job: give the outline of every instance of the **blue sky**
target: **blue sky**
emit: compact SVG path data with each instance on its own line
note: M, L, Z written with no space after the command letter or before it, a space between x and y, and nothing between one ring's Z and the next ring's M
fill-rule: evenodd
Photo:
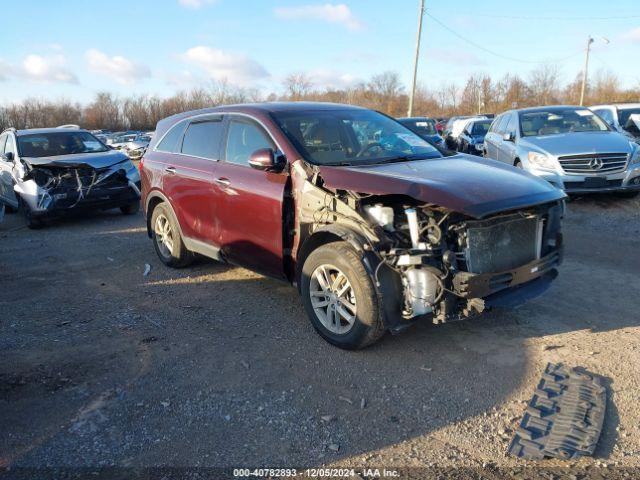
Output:
M55 98L63 97L86 102L98 91L107 90L121 95L150 93L164 96L216 79L260 89L263 93L278 92L283 78L294 72L305 72L317 86L345 86L386 70L396 70L408 85L411 71L419 0L169 0L55 0L5 0L5 8L11 3L12 21L4 22L0 34L0 102L5 103L32 97ZM537 64L526 62L557 61L563 80L572 80L582 67L584 45L589 34L595 36L591 72L604 68L616 73L624 85L640 85L640 11L637 0L596 1L586 0L564 0L510 1L506 0L439 2L426 0L427 12L466 39L494 53L490 53L466 42L426 15L418 81L434 89L448 82L462 83L470 73L489 73L495 77L514 72L526 77ZM608 46L599 37L610 39Z

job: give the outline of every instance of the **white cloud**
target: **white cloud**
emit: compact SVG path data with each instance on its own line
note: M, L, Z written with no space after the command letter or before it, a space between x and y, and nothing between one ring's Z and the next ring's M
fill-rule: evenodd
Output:
M196 46L186 51L181 57L184 62L198 67L205 71L210 78L217 80L227 80L232 83L243 85L251 84L258 80L269 77L269 74L262 65L251 59L245 55L213 48L204 46Z
M178 0L178 3L183 6L188 8L197 9L201 8L202 6L209 5L214 3L218 0Z
M350 30L358 30L362 28L362 24L353 14L347 5L343 4L333 4L327 3L325 4L319 4L305 5L293 7L279 7L274 10L276 17L287 20L316 20L331 23L341 24Z
M106 76L123 85L132 84L141 79L147 78L151 76L150 70L148 66L140 64L121 56L114 56L110 57L106 54L96 49L89 49L85 55L89 70L97 74Z
M78 83L77 77L66 66L66 57L62 54L58 54L47 56L43 56L35 54L29 54L24 59L20 67L15 69L14 75L39 83Z
M306 73L306 77L310 80L314 87L317 87L329 89L344 89L353 86L363 80L351 74L327 69L318 69Z
M626 32L621 35L622 39L625 40L635 43L640 43L640 27L636 27L636 28L630 30Z

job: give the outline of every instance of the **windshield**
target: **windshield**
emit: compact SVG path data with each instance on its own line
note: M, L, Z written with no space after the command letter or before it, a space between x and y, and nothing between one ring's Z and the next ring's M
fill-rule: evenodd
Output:
M102 152L108 151L108 148L95 137L87 132L61 132L22 135L18 136L18 147L21 156L35 158L39 157L58 156L76 154Z
M421 119L417 120L413 119L404 119L399 121L400 123L408 128L418 135L436 135L437 133L435 126L435 121L431 119Z
M490 119L489 121L475 122L473 125L471 132L472 135L482 136L486 135L491 124L491 123Z
M610 130L604 121L592 112L585 109L554 109L547 111L524 112L519 114L521 129L523 137L532 136L542 136L578 132L606 131Z
M282 130L307 161L319 165L355 165L430 158L440 158L442 155L426 141L396 121L379 113L369 110L345 110L327 110L283 112L274 112L272 115Z

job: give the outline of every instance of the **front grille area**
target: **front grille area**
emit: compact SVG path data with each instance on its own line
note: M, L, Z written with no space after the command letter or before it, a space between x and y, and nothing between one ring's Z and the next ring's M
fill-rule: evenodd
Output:
M465 255L467 271L478 274L503 272L520 267L540 258L542 240L543 222L537 215L523 216L518 214L481 221L468 222L465 238L466 242Z
M604 188L617 188L622 186L622 179L612 180L601 179L603 180L601 184L595 184L595 185L591 182L586 181L578 182L564 182L565 190L570 192L571 190L580 189L592 189L596 190Z
M605 174L616 173L624 171L627 165L628 157L627 153L599 153L595 154L587 154L564 156L558 157L559 162L565 172L569 174L580 174L584 175L595 174Z

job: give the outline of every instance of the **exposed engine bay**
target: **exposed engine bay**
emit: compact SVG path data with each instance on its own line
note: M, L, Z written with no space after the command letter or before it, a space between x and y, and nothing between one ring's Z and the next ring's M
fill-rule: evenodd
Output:
M299 215L310 228L308 234L340 224L360 234L363 240L363 256L368 257L374 280L383 293L386 315L390 315L389 304L398 303L392 310L398 310L400 320L391 328L401 328L415 318L429 316L434 323L442 323L475 315L492 306L512 306L539 294L557 274L555 267L561 263L561 242L560 224L564 209L563 200L493 214L483 218L476 218L403 195L375 195L325 187L321 176L317 170L304 187L304 203Z

